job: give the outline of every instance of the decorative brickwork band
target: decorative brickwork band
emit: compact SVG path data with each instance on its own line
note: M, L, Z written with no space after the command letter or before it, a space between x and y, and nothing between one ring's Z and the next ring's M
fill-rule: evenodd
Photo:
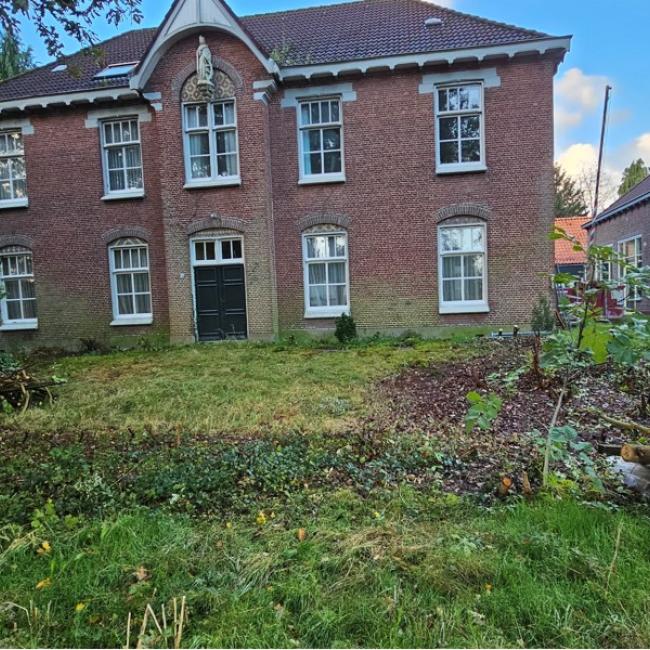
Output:
M348 216L343 214L337 214L326 213L322 214L310 214L299 219L297 223L300 231L302 232L312 227L319 225L335 225L343 228L348 229L350 225L350 220Z
M233 65L222 59L213 55L213 64L216 72L221 71L233 85L236 91L241 91L243 88L243 81L241 76ZM196 63L191 63L184 67L174 78L172 82L172 93L176 96L180 96L184 86L196 72Z
M469 202L465 202L465 203L453 204L440 209L436 213L436 223L454 217L475 217L488 221L492 212L488 207L483 205Z
M227 229L242 232L248 231L251 227L249 223L241 219L222 216L213 214L209 217L191 222L186 229L186 235L192 235L202 231L214 229Z
M137 226L131 226L129 227L118 227L110 230L102 235L102 239L105 244L109 244L117 239L128 238L138 238L148 242L151 237L149 231L144 228Z
M11 235L0 236L0 249L7 247L14 246L20 246L31 249L33 248L33 242L31 238L27 236L15 234Z

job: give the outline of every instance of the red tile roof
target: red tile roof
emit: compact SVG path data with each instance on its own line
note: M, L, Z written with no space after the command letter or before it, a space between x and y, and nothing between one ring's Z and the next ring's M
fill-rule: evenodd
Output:
M586 248L588 244L588 233L583 227L584 224L589 222L589 216L584 216L561 217L556 218L555 222L555 226L564 230L570 235L574 237ZM574 251L571 243L564 240L555 240L555 264L582 264L586 262L586 254L578 251Z
M503 45L546 38L547 34L493 21L441 7L423 0L363 0L353 2L241 17L240 23L267 56L280 49L285 56L280 66L308 65L476 47ZM0 84L0 102L41 96L128 86L126 77L98 80L93 78L105 65L138 61L143 57L155 36L157 28L130 31L98 44L104 55L102 61L83 53L77 53L4 82ZM440 18L441 24L426 27L425 19ZM67 70L60 72L52 71L60 62L69 65Z

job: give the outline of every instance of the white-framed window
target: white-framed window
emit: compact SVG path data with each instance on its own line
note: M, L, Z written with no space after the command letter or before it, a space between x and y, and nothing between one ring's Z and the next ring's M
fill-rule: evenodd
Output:
M439 313L464 313L489 311L487 296L487 272L486 229L483 224L472 224L470 225L458 225L440 226L438 233L439 279Z
M207 237L192 239L191 246L192 262L193 266L209 266L231 264L243 264L244 258L243 241L241 237Z
M607 282L611 281L613 277L612 272L612 263L611 259L606 259L599 262L595 269L596 281ZM612 245L605 245L602 247L606 248L613 249Z
M303 250L305 317L336 317L349 312L349 277L348 254L348 240L346 232L303 234Z
M184 142L186 177L187 186L215 185L222 184L227 185L238 184L240 179L236 103L234 98L221 101L187 104L183 106Z
M19 207L26 206L28 202L26 182L26 168L23 138L21 130L0 131L0 207Z
M142 196L144 191L143 171L139 123L137 118L123 118L115 120L109 120L101 122L105 197L119 197Z
M141 325L153 323L151 284L150 279L149 252L147 243L137 238L126 238L117 241L109 246L109 260L113 313L113 319L112 325Z
M477 82L454 85L436 86L435 99L436 125L436 172L447 173L485 170L484 103L483 83Z
M342 107L340 98L331 98L327 99L305 100L299 102L298 113L300 182L308 183L340 181L345 180L344 167L343 132Z
M636 236L618 242L618 252L623 261L634 267L639 268L643 265L642 236ZM642 296L639 287L632 287L625 290L624 303L626 310L634 312L637 308L637 303L641 300ZM620 264L619 269L619 278L624 279L630 269Z
M21 246L12 246L0 250L0 280L2 284L2 297L0 301L0 313L2 320L0 324L0 330L29 329L36 329L38 325L32 255L30 250Z

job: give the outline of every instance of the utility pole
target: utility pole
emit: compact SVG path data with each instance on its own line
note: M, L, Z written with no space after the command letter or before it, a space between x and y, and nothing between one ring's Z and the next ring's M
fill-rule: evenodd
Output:
M607 84L605 91L601 129L598 160L597 166L595 192L591 226L589 230L589 246L593 243L595 231L594 226L598 211L599 196L602 162L607 119L610 94L612 87Z

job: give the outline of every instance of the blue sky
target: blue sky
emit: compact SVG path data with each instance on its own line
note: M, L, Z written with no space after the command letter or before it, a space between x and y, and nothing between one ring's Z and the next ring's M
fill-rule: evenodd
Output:
M606 156L606 172L612 185L617 183L622 169L634 158L641 156L650 164L650 58L647 53L650 2L646 0L619 0L615 4L610 0L442 0L441 4L466 12L558 35L573 34L572 48L558 72L556 79L556 158L576 177L593 166L598 136L604 86L609 82L613 87L610 118L608 126ZM231 0L230 5L237 15L295 8L312 4L328 4L327 0ZM156 26L162 19L172 0L143 0L144 26ZM47 62L45 49L29 25L24 25L23 40L33 47L39 64ZM116 34L115 28L97 22L96 31L102 38ZM69 52L77 48L71 41L68 45Z

